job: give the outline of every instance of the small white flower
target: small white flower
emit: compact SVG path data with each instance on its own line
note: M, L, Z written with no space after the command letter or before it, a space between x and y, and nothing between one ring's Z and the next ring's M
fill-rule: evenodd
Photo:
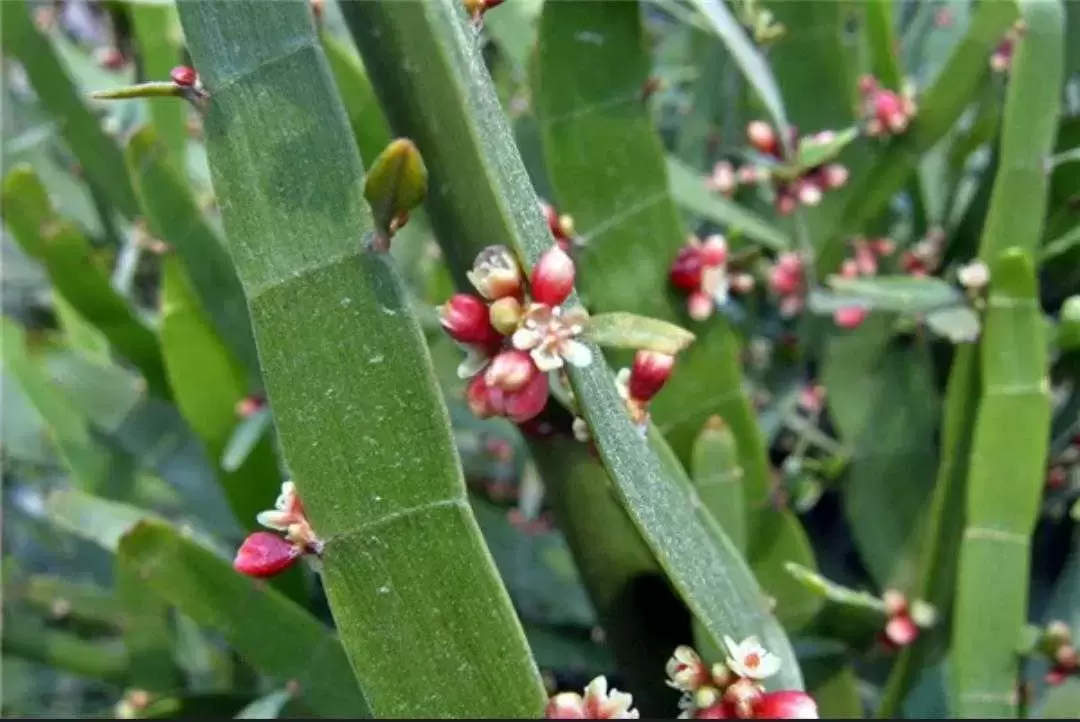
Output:
M685 645L679 645L666 665L666 673L668 677L667 685L683 692L693 692L709 680L709 671L693 648Z
M562 307L551 307L541 304L531 304L525 314L521 327L511 336L512 345L518 350L529 351L538 369L544 373L564 367L564 362L579 367L587 366L592 362L593 354L587 346L576 339L584 330L585 313L580 308L565 312Z
M295 484L292 480L282 482L281 491L275 502L275 508L284 511L290 510L294 506L297 496Z
M258 523L264 527L278 531L287 531L295 516L290 512L278 510L267 510L258 513L256 518Z
M959 282L964 288L972 290L978 290L983 288L989 283L990 277L990 273L986 264L978 260L974 261L959 268L957 272L957 278Z
M762 647L756 637L749 637L739 644L729 637L725 636L724 642L728 655L726 662L731 671L741 677L754 680L760 680L771 676L779 670L781 663L779 658Z
M581 443L585 443L589 441L591 437L588 424L583 417L575 417L572 423L572 431L575 439Z
M584 699L586 710L591 712L590 717L597 719L636 719L640 717L639 711L632 709L633 700L630 694L613 689L609 692L606 677L602 675L593 679L585 689Z
M723 306L728 302L730 295L730 279L725 266L710 266L703 269L701 287L702 291L710 296L718 306Z

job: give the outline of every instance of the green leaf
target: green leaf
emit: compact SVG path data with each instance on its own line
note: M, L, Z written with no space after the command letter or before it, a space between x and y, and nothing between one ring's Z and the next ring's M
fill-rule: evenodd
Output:
M343 102L362 158L375 158L391 141L385 118L374 95L374 91L361 63L354 50L342 41L323 31L321 35L322 45L335 79L339 94Z
M981 328L981 324L978 314L971 308L967 306L958 306L951 308L934 310L926 314L925 319L928 328L936 334L945 338L954 343L968 343L977 340Z
M672 323L634 314L616 311L591 316L586 325L584 335L598 345L612 348L655 351L673 356L688 347L694 340L694 334Z
M186 272L220 336L243 365L250 377L249 384L259 380L258 359L252 334L246 300L232 261L223 242L204 217L182 174L168 163L166 153L167 148L158 141L159 136L152 127L143 127L132 134L125 151L125 159L142 209L152 234L168 243L183 261Z
M821 245L816 264L819 273L829 273L838 267L846 251L846 241L851 235L864 232L867 225L880 215L890 201L907 183L923 154L931 148L951 129L981 86L989 71L988 59L1009 26L1017 17L1016 4L1012 2L986 2L979 4L967 32L957 45L933 83L920 95L918 115L907 133L889 141L886 147L864 171L866 178L874 178L872 183L853 184L847 194L843 214Z
M59 490L51 494L46 501L46 516L56 526L95 544L108 551L115 552L124 533L141 521L148 519L164 521L154 513L131 505L107 500L75 490Z
M1018 658L1013 649L1027 618L1030 547L1042 497L1051 419L1046 345L1033 263L1029 254L1015 248L1006 252L991 266L993 278L980 353L982 373L982 397L975 422L964 531L961 543L952 644L953 657L950 708L960 716L1004 716L1014 713ZM1024 15L1037 33L1060 14L1060 5L1054 10L1029 12Z
M745 553L747 532L746 527L747 515L743 489L743 473L738 461L737 449L734 436L719 416L707 422L694 444L690 469L690 477L703 505L722 527L741 553Z
M849 278L836 275L828 277L828 282L839 302L850 301L878 311L892 311L910 314L924 313L963 303L964 295L960 290L942 279L933 277L893 276L861 277Z
M867 42L871 55L871 65L873 74L885 87L900 91L903 78L899 53L899 40L895 29L897 6L896 0L871 0L864 5L863 17L865 21Z
M278 718L286 704L294 697L294 690L288 687L268 694L248 704L233 717L237 719L271 719Z
M929 504L936 463L934 436L938 417L937 400L926 348L916 344L906 346L892 337L893 318L885 313L869 317L857 330L831 338L822 372L829 410L845 442L855 450L846 474L844 506L860 556L878 585L905 588L913 579L921 538L921 524ZM921 399L919 404L911 404L910 399Z
M426 716L434 708L449 716L538 715L546 698L519 624L469 508L448 421L421 333L391 259L362 248L362 238L372 228L363 195L363 174L350 129L304 0L280 1L269 14L261 2L221 1L179 5L191 54L211 97L205 121L208 154L232 255L249 301L264 376L281 443L315 530L324 541L323 580L339 633L374 714L381 716ZM443 590L433 605L431 589Z
M173 644L168 605L149 590L138 573L127 564L124 557L118 555L114 569L114 575L118 601L123 611L122 633L131 668L129 684L154 693L169 693L181 688L180 675L172 657Z
M174 3L143 3L135 2L130 5L129 13L135 38L138 48L143 79L149 81L166 81L175 88L175 84L168 80L171 70L181 62L182 38ZM148 103L148 108L153 125L166 146L173 169L184 170L186 161L187 133L186 121L191 106L186 102L178 100L174 102L161 101Z
M178 256L170 255L163 259L161 292L162 302L161 339L170 383L179 409L205 446L211 459L221 458L232 438L237 421L236 405L247 396L245 372L211 327ZM281 478L270 436L261 434L260 440L245 453L243 463L233 470L222 472L219 477L233 512L243 528L253 532L260 528L255 518L260 511L271 508L279 492Z
M123 644L113 641L92 641L81 638L71 633L48 628L38 620L21 617L15 618L5 615L2 647L5 657L16 657L35 662L46 667L61 670L83 677L122 685L128 677L129 665L127 654Z
M74 480L80 487L89 491L103 491L109 488L112 462L109 453L93 439L86 420L68 404L62 393L53 385L47 375L30 353L24 331L5 315L2 322L2 343L0 347L5 372L12 376L46 425L66 466L71 470Z
M140 369L152 393L167 399L168 391L156 336L136 315L125 299L111 287L107 268L75 226L56 217L45 189L29 167L23 165L10 170L5 178L2 195L5 222L24 251L44 265L55 290L86 320L98 328L117 352L125 357Z
M697 8L706 19L709 27L724 43L734 62L738 65L746 79L767 111L785 144L788 137L788 122L781 93L770 67L747 36L743 27L727 7L723 0L691 0L691 4Z
M1067 679L1061 684L1050 689L1038 709L1038 713L1035 717L1039 719L1075 719L1077 712L1080 707L1080 679Z
M311 710L321 716L343 718L368 717L368 710L340 643L321 622L265 584L235 572L227 561L178 533L164 522L142 521L123 534L119 542L118 554L122 562L136 572L153 592L203 626L218 631L248 661L263 672L283 680L296 680L299 695Z
M138 213L134 194L126 177L116 172L122 163L121 154L113 140L106 135L99 122L79 97L75 87L50 44L49 39L40 32L32 19L30 3L25 0L12 0L1 3L4 52L14 56L22 63L42 105L55 119L60 133L80 164L87 179L126 217L133 220Z
M807 689L818 705L819 712L822 719L860 719L864 717L863 706L859 692L859 679L844 654L818 655L808 659L801 659L807 682Z
M834 160L859 136L859 131L855 126L840 131L832 138L825 141L809 138L800 143L795 164L789 167L783 167L784 173L790 177L797 178L809 170Z
M705 185L705 177L674 157L667 157L667 172L671 195L679 206L702 218L725 226L730 232L757 242L774 250L786 250L793 244L787 234L756 214L724 196L710 191Z

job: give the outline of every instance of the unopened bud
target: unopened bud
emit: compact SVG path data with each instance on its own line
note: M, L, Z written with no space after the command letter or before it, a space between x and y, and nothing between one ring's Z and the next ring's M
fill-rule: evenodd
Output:
M700 687L693 692L693 703L696 708L701 709L705 709L713 706L721 702L723 698L723 694L717 688L710 685L705 685Z
M799 202L804 205L813 207L819 205L823 197L822 188L810 179L804 179L798 183L798 188L797 192Z
M508 247L502 245L488 246L478 254L472 270L467 273L469 280L483 297L490 300L519 295L522 291L523 277L517 260Z
M757 719L820 719L817 705L813 698L803 692L794 690L784 690L763 694L752 706L752 718Z
M674 356L654 351L640 350L635 353L628 384L630 397L639 401L649 401L660 391L670 377L675 361Z
M252 534L247 537L237 552L233 562L233 568L245 575L260 578L276 575L293 565L301 555L301 549L275 534L261 531Z
M699 321L707 320L712 314L714 310L714 299L710 294L700 291L696 291L689 296L687 303L688 313L692 319Z
M989 270L985 263L979 260L974 261L959 268L957 272L957 279L964 288L975 291L981 290L989 283L990 277Z
M886 589L882 595L882 600L885 610L886 616L895 616L906 612L908 608L907 598L903 593L896 589Z
M751 145L757 150L762 153L772 155L777 155L778 151L777 138L776 134L772 127L767 123L763 121L753 121L748 124L746 131L747 137Z
M1064 644L1059 646L1054 655L1055 664L1060 667L1067 670L1073 670L1077 668L1078 664L1078 654L1076 648L1070 644Z
M714 234L705 238L701 245L700 250L702 263L707 266L721 266L725 264L727 256L727 243L725 237L719 234Z
M454 295L438 309L440 322L443 327L452 338L461 343L482 346L486 346L497 342L500 337L498 332L490 323L488 306L480 299L472 295L459 293Z
M412 210L421 204L427 193L428 181L428 171L419 150L410 139L398 138L391 142L376 158L369 169L364 182L364 195L371 208L377 231L385 236L375 246L385 251L390 237L402 224Z
M848 330L854 329L861 325L869 313L868 309L858 306L851 306L837 309L834 313L834 321L838 327Z
M906 614L900 614L889 619L884 630L884 634L888 642L897 647L902 647L910 645L917 637L919 632L918 627L910 616Z
M703 262L699 246L687 245L680 249L669 271L669 279L674 287L686 292L694 292L700 289L702 281Z
M684 692L693 692L709 681L708 671L698 654L690 646L680 645L669 659L665 668L669 686Z
M917 626L926 629L932 627L936 624L938 616L936 608L924 600L916 599L910 605L910 616Z
M492 303L489 309L489 319L492 326L501 334L510 335L517 329L524 315L524 309L516 297L511 296L498 299Z
M516 392L522 389L539 372L529 354L518 350L508 350L500 353L492 359L484 374L484 380L489 387L497 388L504 392Z
M545 251L533 268L530 278L531 295L536 302L550 306L558 306L566 300L572 291L575 278L575 264L568 254L556 246Z
M471 412L479 419L484 419L499 415L500 410L493 402L491 390L486 383L484 374L475 375L466 387L466 401Z
M826 187L831 190L839 188L845 185L849 177L849 172L847 168L841 164L833 163L825 166L822 170L823 179Z
M192 68L188 66L178 66L171 69L170 74L170 78L177 86L184 87L192 87L196 84L198 77L196 71Z
M737 184L735 171L731 163L727 161L721 161L715 164L711 175L708 179L708 184L709 188L724 195L730 195L734 190Z
M730 282L731 289L737 293L744 294L751 292L754 288L756 284L754 276L747 273L737 273L732 276Z

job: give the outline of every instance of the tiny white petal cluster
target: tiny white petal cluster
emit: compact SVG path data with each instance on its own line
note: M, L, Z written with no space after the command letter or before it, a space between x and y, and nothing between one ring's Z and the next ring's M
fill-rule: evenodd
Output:
M512 336L512 343L515 349L529 352L540 371L547 372L562 368L565 362L578 367L588 366L592 361L592 352L587 346L576 339L584 330L584 324L587 317L582 309L565 310L559 306L552 307L542 304L530 304L520 327Z
M275 509L258 512L256 519L259 524L273 530L284 532L287 540L303 548L317 553L321 551L322 544L315 534L309 522L293 481L285 481L281 487L281 491L275 502Z
M726 662L729 669L735 674L743 678L755 680L761 680L772 676L780 669L781 663L780 658L764 649L756 637L749 637L741 642L736 642L725 635L724 642L728 655Z

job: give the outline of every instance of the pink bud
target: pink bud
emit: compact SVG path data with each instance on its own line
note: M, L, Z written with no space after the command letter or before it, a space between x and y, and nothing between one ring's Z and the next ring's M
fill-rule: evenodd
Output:
M640 350L635 353L628 384L630 397L638 401L646 402L652 399L661 389L670 377L675 361L675 357L670 355L654 351Z
M459 293L451 297L439 310L440 323L452 338L461 343L484 346L497 342L500 336L491 324L487 305L480 299L472 295Z
M845 278L856 278L859 274L859 267L857 262L853 259L849 258L844 260L841 265L840 275Z
M895 647L904 647L909 645L914 642L918 635L919 631L917 626L910 616L906 614L902 614L893 617L887 621L884 631L884 635L889 644Z
M880 256L888 256L895 252L895 244L891 239L887 238L879 238L871 241L871 247L876 254Z
M549 385L547 373L536 373L523 388L516 392L505 396L504 415L513 422L518 424L530 421L544 410L549 396Z
M1064 682L1071 674L1072 671L1059 666L1053 666L1046 674L1044 679L1047 685L1052 686L1056 686Z
M752 165L743 165L736 172L736 178L738 183L747 185L757 183L765 174L759 169Z
M669 279L676 288L686 292L695 292L701 287L703 263L700 248L688 244L680 249L669 271Z
M864 243L859 243L855 249L855 261L860 274L866 276L872 276L876 274L878 269L877 259L871 247Z
M707 320L712 314L714 309L714 300L708 293L697 291L689 296L687 304L688 313L692 319L699 321Z
M746 132L750 144L758 151L765 154L774 155L778 154L777 136L772 127L767 123L763 121L753 121L748 124Z
M725 195L729 195L734 191L736 184L736 178L734 169L731 163L727 161L721 161L715 164L711 175L708 180L708 186L713 190Z
M812 697L801 691L788 690L767 693L761 696L752 706L754 719L819 719L818 707Z
M798 188L797 193L799 202L807 206L817 206L821 202L823 195L821 187L815 182L809 179L803 179L798 184Z
M825 186L829 189L836 189L845 185L849 177L849 173L847 168L840 164L833 163L825 166L822 170L823 179Z
M529 354L518 350L508 350L500 353L492 359L484 374L485 383L490 387L497 388L503 392L510 393L519 391L539 372Z
M292 566L301 555L301 550L278 535L268 532L259 531L248 536L237 551L233 564L235 570L248 576L263 578L275 575Z
M837 309L834 313L834 321L838 327L850 330L858 327L864 320L868 314L868 309L861 307L854 306Z
M859 92L863 94L867 94L877 89L878 85L877 80L872 75L864 74L859 79L858 84Z
M775 202L777 212L782 216L787 216L793 213L797 206L797 199L790 189L786 188L778 192Z
M737 719L738 717L734 705L729 702L722 701L704 708L694 710L693 714L693 718L698 719Z
M778 295L784 296L798 291L800 283L800 277L795 273L793 273L777 264L770 272L769 283L771 290Z
M478 374L470 380L465 392L467 404L472 412L477 418L484 419L499 415L501 410L493 402L491 390L486 383L483 374Z
M726 263L727 248L726 239L721 235L715 234L707 237L702 244L700 248L701 260L704 265L709 266L722 266Z
M572 291L575 278L575 264L568 254L556 246L545 251L533 268L530 279L531 295L536 302L550 306L557 306L564 302Z
M170 72L170 78L177 86L184 87L189 87L194 86L197 80L197 74L195 70L188 66L176 66Z
M731 281L731 287L734 292L740 294L745 294L751 292L754 288L756 284L754 276L747 273L737 273L732 276Z

